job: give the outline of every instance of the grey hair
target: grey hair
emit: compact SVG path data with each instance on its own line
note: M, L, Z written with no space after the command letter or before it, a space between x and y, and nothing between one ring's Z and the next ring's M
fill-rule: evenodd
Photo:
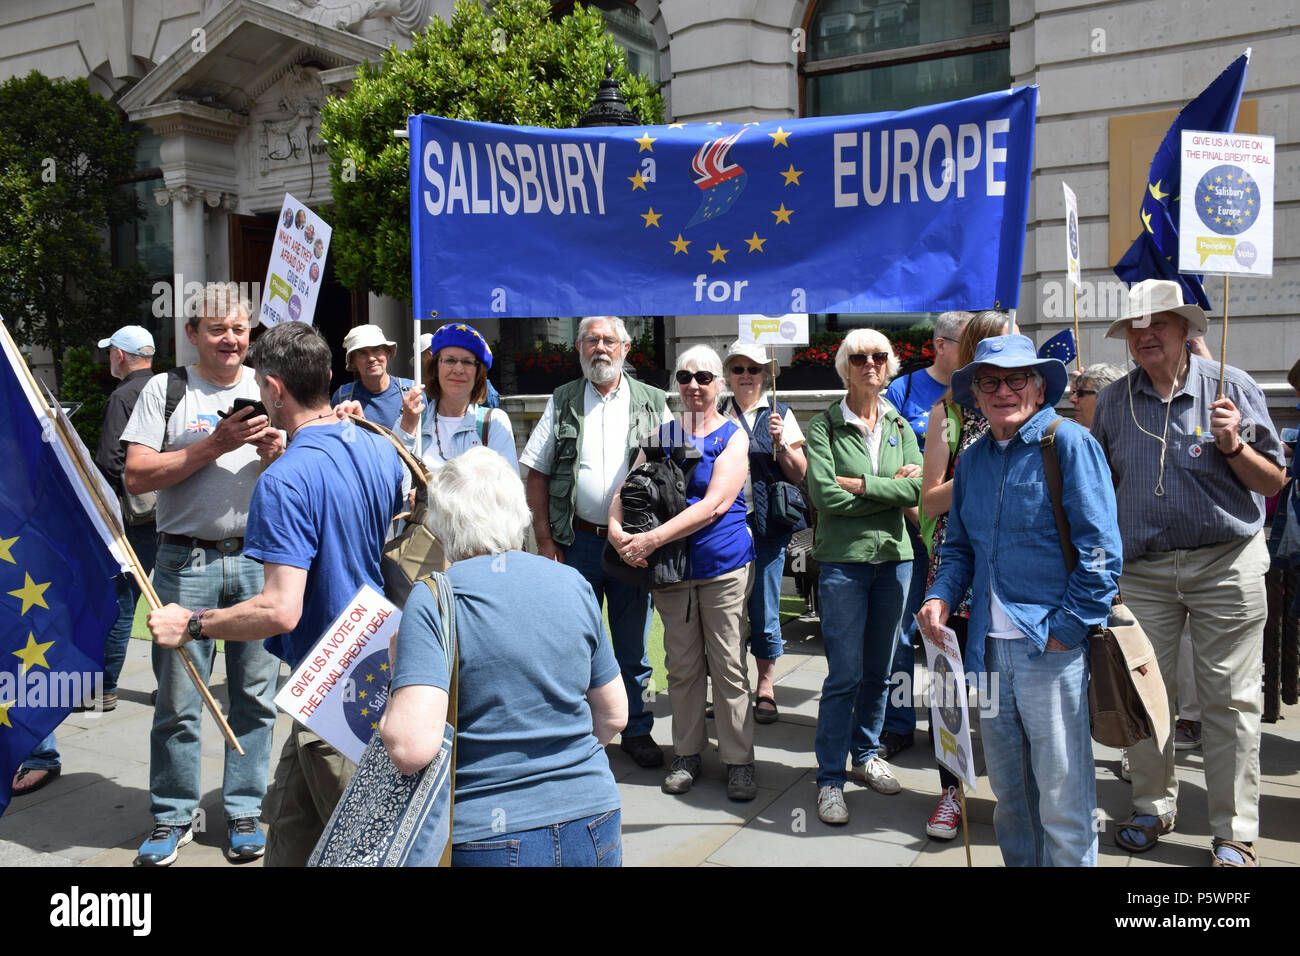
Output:
M477 556L522 549L531 518L521 480L500 453L480 445L457 456L435 471L429 485L429 511L426 525L439 540L449 561L454 562Z
M239 285L233 282L213 282L205 285L201 299L199 311L188 318L188 325L196 328L201 318L224 319L236 310L249 326L253 325L251 303L241 292Z
M949 311L940 314L935 322L934 333L934 338L942 338L954 341L958 340L965 326L973 317L974 313L967 311Z
M866 328L858 328L851 331L846 335L835 356L835 369L845 387L849 385L849 356L854 353L872 351L886 351L890 355L886 367L885 380L882 385L886 384L898 374L900 364L887 337L877 330Z
M1078 376L1078 381L1089 381L1098 392L1108 385L1121 379L1127 374L1124 369L1112 364L1103 362L1093 364L1085 368Z
M717 352L711 347L704 345L698 345L688 348L677 356L675 371L686 370L689 365L694 365L696 371L710 371L720 380L725 379L721 360Z
M615 316L587 316L582 319L578 327L576 338L580 341L585 335L591 324L600 321L608 322L613 326L620 342L627 343L631 342L631 338L621 317Z
M1002 334L1018 334L1013 331L1017 328L1014 313L1009 311L994 309L988 309L986 310L981 310L975 313L975 318L984 319L1000 319L1003 324L1003 330Z

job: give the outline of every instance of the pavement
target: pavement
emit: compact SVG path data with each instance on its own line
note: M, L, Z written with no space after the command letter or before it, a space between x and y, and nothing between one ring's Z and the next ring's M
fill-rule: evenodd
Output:
M891 761L904 790L888 797L849 781L845 794L852 821L845 827L827 827L817 820L813 742L819 691L827 671L816 621L798 619L785 625L787 652L778 663L776 695L781 721L755 727L757 800L734 804L725 797L725 771L715 751L705 754L703 775L687 795L669 797L659 789L665 771L640 769L613 743L607 753L623 798L624 864L630 866L966 866L963 840L941 841L926 837L924 827L940 792L926 714L921 714L915 745ZM0 820L0 866L129 867L151 827L148 791L149 696L154 687L147 642L134 640L120 680L118 708L109 714L72 714L57 731L63 776L36 794L15 799ZM1095 747L1098 801L1101 814L1100 865L1108 867L1208 866L1210 844L1201 751L1179 752L1180 803L1177 829L1146 854L1131 855L1113 845L1113 820L1127 818L1129 786L1118 777L1119 751ZM1255 845L1264 866L1300 866L1300 706L1284 706L1280 722L1264 725L1261 758L1261 836ZM220 789L224 743L205 714L202 749L203 796L195 842L181 850L175 867L227 867ZM976 736L977 790L966 798L973 865L1001 866L992 824L993 804ZM668 695L660 694L652 705L658 717L653 734L671 760ZM225 706L224 654L219 656L211 684L216 698ZM291 721L281 714L272 753L277 758ZM924 680L923 656L917 665L918 680Z

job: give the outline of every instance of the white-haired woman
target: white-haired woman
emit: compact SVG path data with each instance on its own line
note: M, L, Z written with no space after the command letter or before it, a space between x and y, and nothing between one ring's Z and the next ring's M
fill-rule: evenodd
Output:
M755 722L774 723L780 717L774 696L774 674L776 661L783 653L779 608L785 553L793 532L807 526L801 520L792 526L772 518L771 505L777 482L801 483L808 467L802 449L805 439L791 408L770 396L771 368L767 352L762 346L738 341L731 345L724 359L731 396L723 405L724 414L743 428L749 438L749 482L745 490L749 522L755 540L756 556L752 591L747 603L749 649L755 657L758 681L755 691Z
M902 510L918 503L922 460L912 428L881 396L898 363L887 338L873 329L855 329L846 336L836 355L835 366L849 394L812 419L807 432L808 488L819 517L813 554L820 564L819 605L828 672L822 690L815 741L819 818L827 824L845 824L849 817L843 794L846 756L851 757L850 777L882 793L897 793L901 788L887 763L877 755L889 684L889 668L899 636L901 614L909 585L913 553Z
M662 787L666 793L687 793L702 770L702 755L708 742L705 728L706 674L712 681L719 751L728 773L727 794L732 800L751 800L757 795L754 779L753 717L741 635L745 601L750 591L754 545L747 523L742 491L748 468L748 440L738 424L726 420L718 410L723 367L715 350L699 345L680 354L675 375L684 410L681 421L662 426L657 439L665 449L689 443L702 455L688 477L685 510L652 531L628 535L622 528L623 506L616 494L609 514L608 539L629 565L644 566L662 544L688 537L688 581L654 590L653 600L663 622L675 759Z
M429 523L452 563L447 573L455 592L459 661L456 776L452 863L459 866L616 866L621 864L621 798L602 747L627 723L626 693L591 589L574 569L522 550L530 518L521 481L498 453L476 447L444 464L429 486ZM429 764L441 745L448 701L449 675L441 644L441 615L429 588L416 587L405 606L395 645L393 692L379 727L393 764L408 775Z
M1107 386L1125 377L1126 373L1124 369L1109 363L1095 363L1083 369L1076 375L1068 392L1069 397L1075 408L1075 419L1084 427L1090 429L1095 408L1097 394Z

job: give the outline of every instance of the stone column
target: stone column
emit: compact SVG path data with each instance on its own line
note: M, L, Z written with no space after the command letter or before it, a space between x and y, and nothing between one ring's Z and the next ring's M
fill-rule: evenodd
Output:
M204 217L205 206L202 191L189 186L182 185L155 191L155 200L162 206L171 205L173 221L173 315L177 365L190 364L197 360L197 353L185 333L187 289L191 293L206 282L206 243Z

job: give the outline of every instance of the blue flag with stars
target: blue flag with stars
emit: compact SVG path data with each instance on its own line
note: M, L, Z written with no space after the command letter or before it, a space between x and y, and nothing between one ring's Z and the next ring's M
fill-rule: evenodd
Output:
M102 670L105 638L119 611L113 579L122 566L103 541L104 526L88 513L69 459L24 375L21 357L13 353L7 331L1 337L4 355L0 362L0 478L5 492L0 497L0 814L8 805L13 775L32 749L93 691L95 675Z
M1074 360L1078 354L1077 347L1072 330L1067 328L1053 336L1039 348L1037 353L1040 358L1052 358L1057 359L1066 364Z
M891 113L810 118L758 123L677 123L666 126L556 130L474 123L420 115L409 118L413 298L416 318L450 320L500 316L623 315L933 311L1015 307L1019 296L1037 90L1031 86Z
M1249 49L1225 70L1198 96L1184 107L1167 132L1153 158L1140 210L1143 230L1114 267L1116 276L1129 284L1152 278L1177 281L1182 285L1184 301L1207 310L1211 307L1204 291L1202 275L1178 272L1180 179L1181 173L1181 136L1183 129L1231 133L1235 125L1249 60Z

